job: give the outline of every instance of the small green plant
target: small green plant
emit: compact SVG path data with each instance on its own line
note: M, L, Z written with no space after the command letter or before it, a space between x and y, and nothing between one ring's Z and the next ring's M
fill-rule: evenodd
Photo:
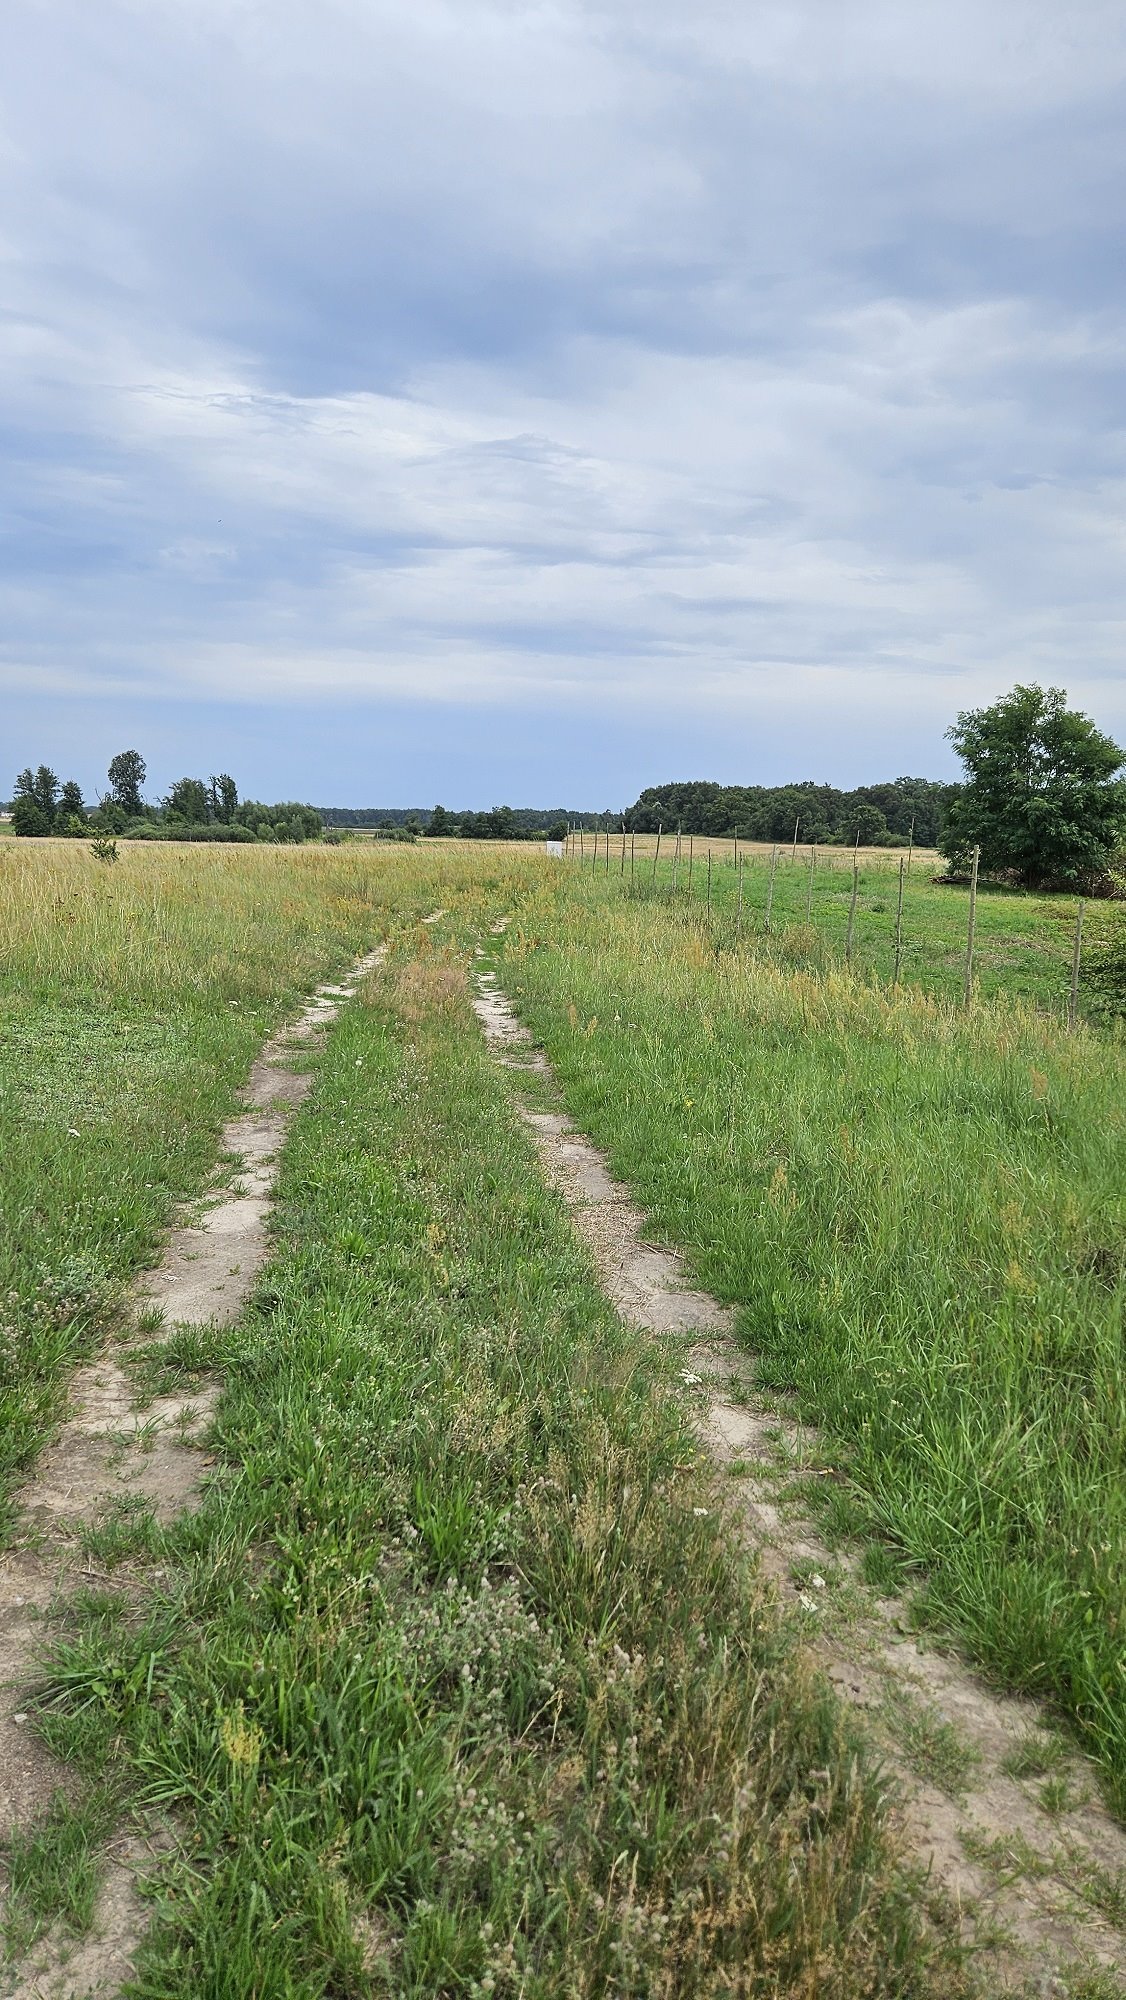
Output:
M6 1844L7 1896L0 1923L0 1930L9 1958L22 1956L55 1920L76 1936L88 1931L92 1922L98 1878L98 1847L111 1825L115 1797L110 1787L96 1785L78 1804L58 1793L39 1820L10 1834Z
M107 836L99 835L90 842L90 851L93 857L103 863L115 863L118 858L117 840Z
M965 1792L981 1761L979 1750L961 1736L953 1724L940 1719L923 1699L902 1686L889 1685L885 1691L882 1712L886 1724L900 1745L908 1762L918 1775L955 1798Z
M1007 1775L1017 1778L1044 1777L1059 1771L1068 1758L1068 1747L1061 1736L1041 1730L1031 1730L1001 1759L1001 1768Z

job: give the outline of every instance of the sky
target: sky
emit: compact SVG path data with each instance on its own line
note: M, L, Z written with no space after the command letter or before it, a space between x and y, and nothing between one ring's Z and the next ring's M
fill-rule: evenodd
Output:
M46 761L95 796L116 749L141 749L154 798L181 774L231 770L244 794L356 805L628 804L644 784L703 776L734 784L954 775L947 725L1021 680L1055 684L1124 742L1126 9L1116 0L602 0L6 0L0 109L0 795L23 764Z

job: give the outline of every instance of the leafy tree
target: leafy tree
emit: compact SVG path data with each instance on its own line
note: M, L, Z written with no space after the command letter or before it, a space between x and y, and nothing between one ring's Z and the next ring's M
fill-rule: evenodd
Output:
M443 805L439 804L434 807L425 830L426 834L434 837L455 835L459 830L458 823Z
M1066 709L1064 689L1019 685L990 707L962 712L948 734L965 766L966 782L951 794L938 844L952 866L962 868L977 844L984 869L1011 872L1029 886L1080 885L1103 873L1126 834L1126 784L1117 775L1126 762L1126 754L1083 713Z
M68 780L62 787L59 799L58 816L65 821L76 820L84 828L86 819L86 811L81 788L75 780Z
M51 833L51 823L34 797L30 794L17 792L13 802L12 823L14 835L25 837L43 837Z
M209 798L208 787L201 779L185 777L173 783L164 802L165 809L169 818L193 824L207 824L209 817Z
M144 809L141 788L145 780L147 767L140 753L134 750L126 750L114 756L109 765L108 772L112 800L127 817L139 817Z
M217 777L213 776L208 784L209 816L219 824L229 824L233 822L238 803L238 793L235 781L228 773L222 773Z
M876 806L861 798L851 807L850 816L853 841L859 839L860 845L875 845L887 840L889 831L885 814Z
M102 832L115 835L123 833L128 822L126 813L112 796L100 801L97 809L91 816L91 825Z
M19 773L16 780L13 804L13 830L17 835L41 837L51 832L55 821L59 798L59 782L55 772L42 763L33 774L29 766Z

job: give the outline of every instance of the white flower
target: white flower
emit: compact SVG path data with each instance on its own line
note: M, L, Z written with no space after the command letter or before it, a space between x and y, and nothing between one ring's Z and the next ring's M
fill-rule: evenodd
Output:
M681 1371L681 1379L683 1383L689 1386L695 1386L700 1385L702 1378L697 1374L688 1369Z
M709 1510L702 1507L693 1507L693 1515L698 1518L707 1518Z

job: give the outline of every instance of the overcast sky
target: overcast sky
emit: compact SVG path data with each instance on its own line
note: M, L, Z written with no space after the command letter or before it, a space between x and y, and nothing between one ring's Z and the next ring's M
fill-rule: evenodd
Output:
M96 0L6 0L0 80L2 536L0 795L22 763L44 759L94 792L115 749L141 748L154 794L182 773L230 768L246 792L336 803L618 805L661 778L862 780L954 770L942 733L955 714L1029 678L1058 684L1123 741L1125 9L1119 0L604 0Z

